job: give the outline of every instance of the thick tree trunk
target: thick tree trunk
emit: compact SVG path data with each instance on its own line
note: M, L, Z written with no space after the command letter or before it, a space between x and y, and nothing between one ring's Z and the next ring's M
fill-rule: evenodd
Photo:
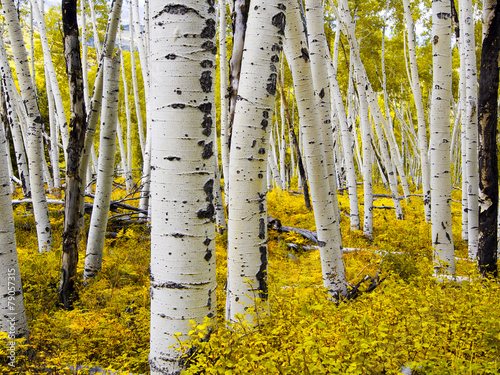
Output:
M478 255L478 265L482 274L497 274L497 232L498 186L497 127L497 110L499 75L499 67L498 62L500 47L500 3L495 0L488 0L484 2L484 15L483 38L479 82L478 109L479 137L479 199L480 203L479 224Z
M215 317L216 305L214 198L214 158L213 135L215 131L215 96L213 90L215 80L216 28L216 13L213 1L184 0L169 4L159 0L152 0L150 12L151 76L155 78L151 82L151 110L148 116L152 136L151 181L151 331L149 359L151 374L179 374L183 368L181 353L174 348L178 339L186 340L190 329L188 321L192 320L201 325L204 319Z
M80 218L83 214L80 208L83 197L83 188L80 177L80 167L84 144L86 128L86 115L84 98L82 64L80 52L79 37L77 18L77 0L62 0L62 15L64 39L64 51L66 62L66 70L68 78L71 104L70 136L68 141L66 175L65 214L62 250L63 251L59 297L60 303L67 309L71 308L72 301L75 296L76 271L78 259L80 224Z

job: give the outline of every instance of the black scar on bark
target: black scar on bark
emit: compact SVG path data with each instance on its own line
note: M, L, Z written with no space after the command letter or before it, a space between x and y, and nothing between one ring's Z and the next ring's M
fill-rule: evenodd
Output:
M177 55L172 53L170 54L168 54L164 57L168 60L175 60L177 57Z
M263 174L259 173L258 176L259 179L262 179L263 178Z
M208 93L210 93L212 90L212 80L211 71L203 71L202 74L200 78L200 84L203 92Z
M207 262L211 260L210 259L212 258L212 251L209 249L207 249L204 258Z
M322 100L325 96L325 92L324 88L322 88L319 94L319 96Z
M261 122L262 130L266 130L266 129L268 125L268 121L265 119L264 118Z
M170 5L165 5L163 9L157 14L153 16L153 19L155 19L162 15L163 13L179 15L184 15L190 12L192 12L199 16L200 16L199 12L194 9L193 8L178 4L168 4Z
M185 235L181 233L174 233L173 232L172 237L177 238L181 238L185 237Z
M262 218L260 219L259 220L259 236L258 234L259 239L265 239L266 235L265 237L266 231L265 233L266 228L266 224L264 219Z
M152 284L151 286L156 288L160 288L179 289L187 289L187 287L179 283L171 282L165 282L163 283L150 283Z
M271 72L275 72L276 73L278 71L275 65L271 63L270 66L270 70Z
M165 159L171 161L180 161L181 159L180 157L174 156L168 156L163 159Z
M282 12L280 12L272 17L272 25L278 28L278 34L280 35L284 35L284 31L286 23L286 17L284 13Z
M259 249L261 255L260 259L261 263L259 270L256 275L259 287L259 298L262 300L267 300L268 296L267 275L267 267L268 263L267 254L267 246L260 246Z
M452 14L448 13L440 12L442 13L438 13L437 16L440 19L445 19L445 20L451 17L451 15Z
M215 20L214 20L210 18L205 21L206 26L205 27L202 31L201 33L201 37L204 38L213 38L216 34L216 25Z
M203 243L206 247L207 246L211 243L212 240L211 239L207 237L204 241Z
M278 52L278 53L282 51L283 48L282 47L280 44L275 43L271 48L272 51L274 52Z
M213 151L213 142L208 142L210 143L205 144L203 149L202 156L203 159L208 159L213 156L214 152Z
M208 13L215 13L215 0L207 0L207 4L210 6L208 10Z
M277 73L273 73L269 76L268 81L269 82L266 86L266 90L269 94L274 95L276 94L277 77Z
M209 219L213 220L214 219L215 209L213 203L213 190L214 180L210 178L205 184L203 188L206 195L206 199L205 199L208 203L205 208L200 209L197 213L197 217L200 219Z
M263 117L267 119L268 117L269 119L269 112L267 111L263 111Z
M177 109L183 109L185 108L185 104L181 103L175 103L171 105L172 108Z
M285 11L286 10L286 6L282 3L280 3L277 5L278 9Z
M305 60L305 62L309 62L310 60L309 52L308 52L307 48L303 48L305 47L301 48L301 56L299 56Z
M256 140L253 140L252 143L251 148L255 147L256 143Z
M200 65L202 66L200 67L207 68L212 68L213 66L213 62L210 60L204 60L202 61L201 61Z
M209 51L213 54L216 54L217 52L217 48L213 42L211 41L205 41L201 46L204 50Z
M279 57L278 55L275 55L271 56L271 60L274 64L275 63L279 62Z
M210 136L211 134L213 122L211 115L212 103L204 103L197 107L206 115L204 115L204 119L202 123L202 127L203 129L202 134L206 136Z

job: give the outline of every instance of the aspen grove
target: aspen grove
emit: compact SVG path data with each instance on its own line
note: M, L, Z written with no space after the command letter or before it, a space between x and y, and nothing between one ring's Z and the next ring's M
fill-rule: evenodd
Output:
M0 0L0 211L0 373L5 374L61 373L208 374L464 374L492 374L500 371L500 334L498 270L498 159L497 154L500 6L496 1L328 0L61 0Z

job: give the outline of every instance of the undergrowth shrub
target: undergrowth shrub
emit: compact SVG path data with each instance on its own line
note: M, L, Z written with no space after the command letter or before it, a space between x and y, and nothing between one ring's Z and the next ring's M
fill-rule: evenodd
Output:
M500 367L500 318L496 311L500 305L500 287L492 280L480 281L475 265L463 260L457 260L457 274L471 278L472 282L438 284L432 276L432 257L429 224L424 221L422 199L414 198L402 202L405 220L396 220L394 210L374 209L374 238L366 238L361 231L352 231L346 213L349 209L348 194L339 195L343 244L344 248L365 249L345 252L346 277L351 284L358 284L367 275L383 280L376 289L355 299L337 304L330 301L323 287L319 251L304 250L304 246L312 243L293 233L281 234L269 229L269 281L270 315L259 317L260 327L254 327L241 320L228 326L224 319L227 234L216 235L217 276L217 326L210 328L208 324L192 325L190 341L179 343L179 350L190 354L188 374L396 374L405 365L422 374L497 374ZM117 238L106 240L102 271L86 286L78 285L79 300L72 311L61 310L57 304L57 289L60 277L62 218L59 207L51 207L51 220L54 226L55 250L45 254L38 254L35 228L28 204L15 207L16 235L31 341L19 344L16 370L5 366L6 340L0 335L0 374L87 374L89 370L71 370L68 366L84 365L142 374L148 374L149 327L149 241L147 228L133 227L119 232ZM313 213L305 209L302 196L277 190L268 193L269 214L281 221L283 225L315 230ZM452 202L456 257L466 258L467 245L459 239L461 214L458 203ZM82 249L77 279L82 279L84 254ZM375 205L391 206L391 199L380 198ZM302 245L299 251L289 250L287 242ZM115 188L113 200L124 194ZM376 194L388 193L378 186ZM209 340L204 339L212 328Z

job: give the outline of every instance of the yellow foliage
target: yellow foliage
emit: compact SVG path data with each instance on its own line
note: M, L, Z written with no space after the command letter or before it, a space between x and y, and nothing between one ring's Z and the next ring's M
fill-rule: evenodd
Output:
M385 279L376 289L355 299L337 304L331 301L323 288L320 256L317 250L290 250L286 244L312 245L294 232L282 234L269 230L269 281L270 315L259 316L260 327L256 327L242 321L226 326L224 318L227 234L216 235L217 284L217 325L191 323L191 341L179 343L179 350L189 356L190 367L185 373L224 374L397 374L404 365L428 374L494 374L500 369L500 317L492 312L500 305L500 285L488 280L457 284L438 284L432 276L430 229L423 216L423 205L420 197L401 202L406 220L396 220L393 209L375 209L373 239L367 239L361 231L350 231L349 217L341 213L341 226L344 248L365 249L345 252L346 275L351 285L360 282L366 274ZM59 248L47 254L38 254L33 220L27 205L18 205L15 212L17 243L31 337L31 343L19 343L16 373L5 364L6 340L0 335L0 374L32 374L51 371L61 374L75 374L68 366L85 365L143 374L148 373L149 329L149 244L147 229L136 227L121 231L116 239L106 239L102 272L86 286L78 285L79 299L72 311L61 310L57 305L61 252ZM304 208L303 196L275 190L267 194L269 214L281 221L283 225L315 230L313 213ZM460 204L453 203L453 222L457 256L466 258L466 245L460 239ZM62 217L59 207L50 207L56 245L61 243ZM475 280L478 276L475 265L460 259L457 263L457 273ZM339 195L340 212L349 211L348 195ZM126 194L118 187L113 193L113 199L122 199ZM391 200L384 198L377 201L376 205L392 206ZM376 194L388 194L383 188L377 187ZM79 281L83 272L81 260L78 270ZM36 354L28 359L30 349ZM461 199L456 191L453 200Z

